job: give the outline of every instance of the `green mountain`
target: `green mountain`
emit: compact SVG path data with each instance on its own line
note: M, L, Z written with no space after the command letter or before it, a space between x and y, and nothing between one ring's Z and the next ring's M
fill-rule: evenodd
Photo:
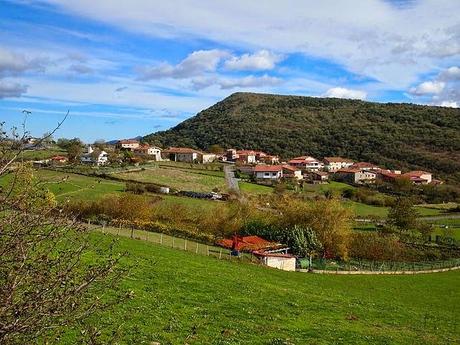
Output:
M383 165L389 168L410 169L422 169L437 173L440 177L455 181L460 181L460 109L407 104L379 103L340 99L245 93L235 93L193 117L168 130L147 135L144 139L148 142L163 146L188 146L205 150L215 143L225 148L233 147L262 150L286 158L302 155L309 155L320 158L326 156L342 156Z

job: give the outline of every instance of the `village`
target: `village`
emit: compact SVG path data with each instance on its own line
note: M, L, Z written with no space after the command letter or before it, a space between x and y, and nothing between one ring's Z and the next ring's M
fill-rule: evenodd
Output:
M250 176L258 183L271 184L288 179L315 184L326 183L330 180L338 181L353 185L373 184L377 181L392 182L398 179L405 179L411 181L414 185L442 184L442 180L434 179L431 172L421 171L410 171L392 170L366 162L358 162L348 158L340 157L325 157L318 159L307 155L296 157L286 161L281 160L280 157L260 151L247 149L239 150L233 148L224 150L220 153L210 153L187 147L170 147L166 149L142 143L137 140L129 139L117 141L115 145L107 146L110 150L117 149L123 152L130 152L129 161L136 164L142 161L167 161L202 164L218 162L235 166L237 170ZM85 152L80 157L80 163L85 164L91 164L99 166L109 164L109 154L104 150L95 150L92 145L88 145ZM58 164L65 164L69 161L67 156L57 155L44 160L34 161L36 165L53 163Z

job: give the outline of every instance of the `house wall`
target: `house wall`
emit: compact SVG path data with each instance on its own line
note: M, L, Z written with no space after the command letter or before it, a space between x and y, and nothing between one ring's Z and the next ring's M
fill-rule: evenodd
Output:
M213 162L216 158L216 155L214 154L202 154L204 155L200 155L202 156L201 161L203 163L209 163Z
M262 262L267 266L287 271L295 271L296 267L296 260L294 257L290 258L283 257L267 256L268 257L263 257Z
M256 178L259 179L279 179L282 177L282 173L281 171L275 172L271 172L256 172Z
M183 162L193 162L198 159L198 154L194 152L195 153L179 153L175 155L176 157L176 161Z

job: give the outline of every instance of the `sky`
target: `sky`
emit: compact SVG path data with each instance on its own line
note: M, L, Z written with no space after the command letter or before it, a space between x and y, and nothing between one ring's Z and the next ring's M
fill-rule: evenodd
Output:
M12 1L0 0L0 119L9 128L23 123L23 109L32 112L27 118L27 129L36 137L55 127L68 110L69 116L54 137L79 137L87 142L135 137L170 128L233 93L241 91L323 97L349 98L380 102L401 102L453 107L460 107L460 0L321 0L268 0L264 1L230 0L170 0L166 1L146 0L60 0Z

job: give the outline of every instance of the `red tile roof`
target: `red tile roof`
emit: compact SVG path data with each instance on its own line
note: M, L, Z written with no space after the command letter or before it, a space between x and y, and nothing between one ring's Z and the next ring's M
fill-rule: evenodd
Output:
M258 165L254 167L254 172L278 172L282 170L283 168L283 166L277 165Z
M238 236L234 236L234 238L230 239L222 239L216 243L227 248L232 248L236 245L236 249L242 251L249 251L262 250L270 248L275 248L279 246L277 243L268 241L260 237L256 236L246 236L242 237Z
M356 162L358 163L354 163L350 168L360 169L371 168L377 168L377 166L371 163L365 162Z
M163 151L166 153L174 153L178 154L183 153L203 153L198 150L190 148L180 147L171 147L166 150Z
M336 172L337 173L359 173L360 171L359 169L355 169L350 168L346 169L341 169Z
M293 171L291 172L300 171L300 169L298 169L298 168L287 165L283 165L282 168L288 170Z
M139 141L131 139L127 139L123 140L119 140L118 143L121 144L134 144L139 143Z
M51 160L55 160L58 161L63 160L67 160L67 157L63 156L60 156L59 155L51 157Z

